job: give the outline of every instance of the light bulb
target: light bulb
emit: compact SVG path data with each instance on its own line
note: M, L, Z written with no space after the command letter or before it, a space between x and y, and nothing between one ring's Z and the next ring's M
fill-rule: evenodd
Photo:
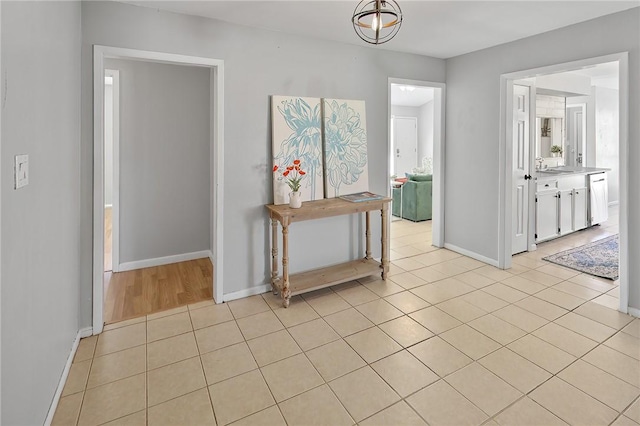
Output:
M378 31L380 24L380 18L379 13L376 13L373 17L371 26L372 30L377 31Z

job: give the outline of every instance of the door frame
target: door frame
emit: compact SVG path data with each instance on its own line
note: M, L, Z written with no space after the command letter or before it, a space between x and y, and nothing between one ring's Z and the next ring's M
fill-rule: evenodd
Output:
M215 303L223 303L223 216L224 160L224 61L216 59L97 45L93 45L93 147L94 151L93 174L93 328L93 334L99 334L103 330L104 288L103 280L104 270L104 81L105 77L104 62L105 58L139 60L168 64L198 66L210 68L210 177L211 199L210 203L211 221L210 226L211 258L214 268L212 288Z
M444 238L444 208L445 166L445 118L446 96L446 84L444 83L397 78L388 78L387 90L388 108L386 157L388 158L391 147L391 85L395 84L434 88L439 90L434 90L434 127L432 205L436 207L432 209L432 244L437 247L444 247L445 243ZM387 183L390 175L390 162L387 161L386 176ZM387 184L387 194L391 197L391 189L389 184Z
M416 145L415 143L416 155L416 168L418 165L417 151L418 143L418 134L417 129L418 119L417 117L403 116L391 116L391 120L402 119L412 120L415 124L415 137ZM395 143L395 136L392 131L391 135ZM393 125L393 130L395 130L395 121ZM394 170L394 173L397 173L397 170ZM395 161L394 164L395 166Z
M112 242L111 246L112 252L112 272L118 272L120 268L119 255L119 216L120 162L120 148L119 144L120 138L120 106L120 91L119 70L115 70L105 69L105 76L112 77L113 108L112 137L112 190Z
M565 111L571 108L580 108L582 115L582 119L581 128L582 134L581 149L583 154L582 163L583 167L586 167L586 156L587 134L586 124L587 122L587 104L583 102L572 104L567 103L565 106ZM573 126L576 127L574 122L572 122ZM567 121L565 119L565 124ZM568 135L568 129L567 132Z
M620 187L619 230L620 241L619 262L619 284L620 288L619 311L628 313L629 279L628 240L628 217L629 213L628 198L629 184L628 180L629 160L629 96L628 92L629 86L628 52L617 53L504 74L500 75L500 82L499 165L499 241L498 266L503 269L511 268L511 233L512 229L511 216L511 194L512 178L510 174L512 167L512 144L506 142L511 140L512 132L510 128L512 115L511 108L514 80L574 70L607 62L619 62L619 183Z

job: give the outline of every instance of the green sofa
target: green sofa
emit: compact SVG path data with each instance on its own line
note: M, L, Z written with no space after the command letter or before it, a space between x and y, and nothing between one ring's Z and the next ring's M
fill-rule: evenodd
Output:
M408 175L408 179L404 184L402 188L393 188L392 199L392 215L400 217L401 208L400 204L402 198L402 217L414 221L422 221L432 219L432 175Z

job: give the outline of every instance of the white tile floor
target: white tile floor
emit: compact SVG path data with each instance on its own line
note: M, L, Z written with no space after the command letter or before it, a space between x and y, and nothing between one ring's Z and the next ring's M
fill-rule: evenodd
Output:
M539 251L516 256L513 269L505 272L450 251L429 246L431 222L413 223L405 220L392 223L392 268L387 283L375 276L296 297L286 311L275 296L266 294L218 305L207 302L113 325L100 335L82 340L54 420L54 424L154 424L177 425L205 424L282 425L402 425L496 425L639 425L640 421L640 321L610 308L617 297L617 284L541 261L547 254L617 232L615 219L603 226L540 245Z

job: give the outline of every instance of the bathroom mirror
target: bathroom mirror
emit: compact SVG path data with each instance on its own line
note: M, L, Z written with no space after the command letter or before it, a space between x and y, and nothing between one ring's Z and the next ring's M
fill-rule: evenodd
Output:
M564 122L564 118L548 117L536 117L536 158L545 158L562 157L562 151L558 151L558 149L562 150L563 144ZM553 148L555 146L558 148Z

